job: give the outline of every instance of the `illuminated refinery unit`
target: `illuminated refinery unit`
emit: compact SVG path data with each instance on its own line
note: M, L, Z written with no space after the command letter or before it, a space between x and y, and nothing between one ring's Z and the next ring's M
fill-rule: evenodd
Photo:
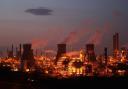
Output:
M113 37L113 54L112 56L108 56L108 48L104 48L104 52L103 55L96 55L95 50L95 45L91 43L90 44L86 44L85 49L80 50L78 55L73 56L71 55L67 55L66 50L66 44L58 44L58 46L57 55L51 58L51 57L43 55L38 55L34 56L31 44L24 44L22 49L22 45L20 43L19 48L20 49L16 48L16 56L13 55L14 51L13 44L11 51L7 50L8 56L5 58L0 57L0 67L8 67L12 70L10 71L20 71L29 73L39 71L43 74L41 75L46 75L51 77L62 78L66 78L82 76L86 77L87 76L109 77L114 76L124 76L128 75L128 52L127 48L123 47L120 50L119 47L119 35L117 32Z

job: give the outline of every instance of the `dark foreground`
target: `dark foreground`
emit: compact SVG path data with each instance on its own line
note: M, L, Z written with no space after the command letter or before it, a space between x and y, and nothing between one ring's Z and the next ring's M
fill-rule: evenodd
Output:
M123 87L128 85L128 76L122 77L110 77L112 78L104 77L80 77L67 79L63 79L49 78L45 76L34 75L33 77L33 75L17 72L18 73L5 72L7 73L3 72L0 72L0 89L82 89L101 88L103 89L106 88L110 89L112 86L116 87L120 86L122 89Z

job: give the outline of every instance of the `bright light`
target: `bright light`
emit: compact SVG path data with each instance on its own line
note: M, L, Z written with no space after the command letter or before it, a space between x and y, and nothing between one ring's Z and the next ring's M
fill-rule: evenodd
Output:
M29 72L30 70L31 69L26 69L26 72Z

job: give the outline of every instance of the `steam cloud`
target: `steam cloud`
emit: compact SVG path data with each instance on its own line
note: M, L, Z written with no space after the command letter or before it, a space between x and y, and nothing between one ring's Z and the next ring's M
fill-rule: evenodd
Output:
M79 39L75 36L77 36L77 32L73 31L75 32L71 32L66 38L63 43L67 43L72 44L70 43L74 43Z
M98 31L95 32L89 39L87 43L92 43L96 45L99 45L101 43L102 37L103 36L102 32L98 30Z
M33 46L33 49L36 49L40 47L44 47L47 46L48 42L47 40L37 39L33 39L31 42Z
M108 22L104 24L103 28L99 28L99 30L96 30L92 36L90 36L89 41L88 39L87 43L92 43L96 45L101 45L104 35L109 32L111 27L110 22L109 24Z
M89 32L89 30L76 30L78 31L74 31L70 32L68 36L64 39L63 43L72 44L79 42L80 39L85 35L87 35L85 34Z

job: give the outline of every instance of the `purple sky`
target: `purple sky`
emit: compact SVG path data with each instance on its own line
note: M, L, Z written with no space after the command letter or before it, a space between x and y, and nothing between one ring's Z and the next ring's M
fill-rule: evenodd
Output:
M128 41L127 37L128 33L128 0L0 0L0 45L1 47L10 45L13 43L16 45L20 43L25 43L32 42L34 46L34 48L39 48L39 47L47 49L51 49L50 48L54 49L56 48L56 44L64 42L69 44L72 48L73 49L79 49L83 48L86 43L90 43L94 42L95 43L97 48L101 50L102 50L104 46L111 47L112 45L112 36L115 32L119 32L120 33L121 45L125 45Z

